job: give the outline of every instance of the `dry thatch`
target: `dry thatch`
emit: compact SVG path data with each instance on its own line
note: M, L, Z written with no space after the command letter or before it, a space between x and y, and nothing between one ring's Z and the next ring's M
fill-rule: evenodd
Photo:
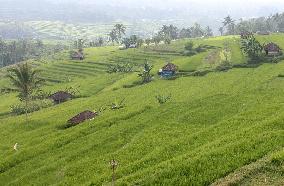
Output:
M178 67L172 63L169 63L163 67L162 70L165 71L171 71L176 72L178 69Z
M72 98L72 95L70 93L63 91L59 91L55 93L48 97L51 99L56 103L58 104L66 101Z
M85 111L75 116L69 120L68 121L67 127L70 127L75 126L86 121L86 120L90 120L95 118L98 114L97 112L87 111L89 110Z

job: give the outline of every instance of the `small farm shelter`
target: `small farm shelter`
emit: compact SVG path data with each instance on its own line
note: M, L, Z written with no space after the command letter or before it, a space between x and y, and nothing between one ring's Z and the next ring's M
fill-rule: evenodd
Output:
M178 70L178 68L175 64L171 63L169 63L166 65L161 69L160 68L159 75L161 75L163 77L171 77L175 75Z
M66 126L71 127L77 125L86 121L86 120L90 120L95 118L98 114L97 112L93 112L88 110L83 112L82 112L72 118L66 122L69 124Z
M59 104L63 102L67 101L72 98L72 95L70 93L62 91L59 91L55 93L48 97L51 99L56 103Z
M77 51L78 52L74 52L71 56L72 60L83 60L84 59L84 55L83 52Z
M242 39L243 39L249 36L253 35L253 33L251 32L241 32L240 35Z
M279 46L277 44L270 42L272 43L269 43L264 46L264 50L267 56L268 55L279 55L281 50Z

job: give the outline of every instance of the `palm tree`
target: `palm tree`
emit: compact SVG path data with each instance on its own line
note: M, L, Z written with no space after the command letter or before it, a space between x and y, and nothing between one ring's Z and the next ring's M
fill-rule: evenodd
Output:
M25 107L26 121L27 123L28 117L28 106L31 96L35 89L39 88L42 84L43 80L39 78L38 74L39 72L38 70L34 70L28 63L22 63L24 64L19 64L15 67L10 69L8 69L8 73L7 77L10 79L12 86L13 87L9 89L12 91L18 92L19 94L20 101L26 102L25 103Z
M224 27L227 27L227 30L228 34L235 34L235 21L228 15L229 16L225 17L223 23Z
M234 22L232 18L228 15L229 16L225 17L223 23L224 27L226 27L228 25L232 24Z

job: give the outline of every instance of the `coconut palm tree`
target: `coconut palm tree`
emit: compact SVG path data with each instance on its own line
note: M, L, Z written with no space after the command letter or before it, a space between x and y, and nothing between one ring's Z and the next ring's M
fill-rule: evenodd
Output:
M24 64L19 64L15 67L10 69L8 69L8 73L7 77L10 79L12 87L8 90L18 92L19 94L20 101L21 101L25 102L25 106L26 120L27 122L28 116L28 105L31 98L31 94L33 93L35 89L39 88L42 84L43 80L39 78L39 72L38 70L34 70L28 63L22 63Z
M235 34L235 20L234 20L228 15L229 16L225 17L223 23L224 27L227 27L227 31L228 33L226 34L233 34L231 35Z

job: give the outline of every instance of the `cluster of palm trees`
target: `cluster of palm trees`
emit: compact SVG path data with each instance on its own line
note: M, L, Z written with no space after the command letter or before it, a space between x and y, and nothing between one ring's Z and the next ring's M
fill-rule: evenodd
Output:
M251 33L261 32L265 33L266 32L273 32L271 33L280 32L284 32L284 13L280 14L277 13L277 14L267 17L254 18L246 20L241 19L237 22L235 19L234 21L230 15L226 17L225 17L223 22L223 26L219 28L219 31L221 35L232 35L239 34L245 32L253 32Z

